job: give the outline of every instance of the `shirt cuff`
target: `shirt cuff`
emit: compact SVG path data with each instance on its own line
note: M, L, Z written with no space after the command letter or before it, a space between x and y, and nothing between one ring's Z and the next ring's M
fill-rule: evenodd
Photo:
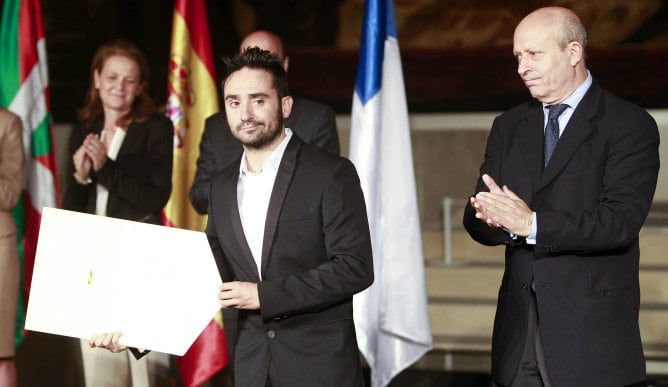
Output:
M77 183L81 185L88 185L92 183L92 179L89 177L88 177L84 180L82 180L78 177L76 173L74 173L74 178Z
M537 217L536 212L533 212L532 215L531 227L531 231L529 235L526 238L526 243L529 244L534 245L536 244L537 226Z

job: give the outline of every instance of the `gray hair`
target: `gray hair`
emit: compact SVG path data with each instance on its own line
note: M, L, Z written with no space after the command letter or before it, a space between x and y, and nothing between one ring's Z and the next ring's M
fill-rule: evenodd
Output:
M575 14L566 14L564 16L561 36L557 38L557 42L560 48L564 49L569 43L574 41L579 42L585 50L587 46L587 33L583 24Z

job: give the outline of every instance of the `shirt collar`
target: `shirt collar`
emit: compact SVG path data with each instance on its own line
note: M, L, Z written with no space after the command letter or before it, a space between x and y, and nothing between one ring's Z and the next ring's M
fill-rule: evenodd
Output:
M584 97L584 96L589 89L592 84L593 79L588 69L587 72L587 77L583 83L569 96L565 100L560 103L567 104L570 109L576 109L578 105ZM550 105L543 103L543 108L547 109Z
M273 170L277 170L279 166L286 148L291 138L293 133L291 129L286 127L285 130L285 137L277 147L263 163L262 170L263 171L268 168L270 168ZM250 172L248 169L246 159L246 153L244 149L241 160L240 167L240 177Z

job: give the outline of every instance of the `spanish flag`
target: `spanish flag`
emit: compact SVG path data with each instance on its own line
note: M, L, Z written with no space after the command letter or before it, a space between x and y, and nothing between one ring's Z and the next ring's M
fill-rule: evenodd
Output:
M173 187L171 196L164 210L164 223L169 226L200 231L204 229L206 218L196 213L189 202L188 191L193 182L204 120L219 110L205 0L176 0L174 12L169 70L167 112L174 125ZM185 387L194 387L202 384L217 372L227 365L228 361L225 337L222 325L222 317L220 311L179 361L179 370Z

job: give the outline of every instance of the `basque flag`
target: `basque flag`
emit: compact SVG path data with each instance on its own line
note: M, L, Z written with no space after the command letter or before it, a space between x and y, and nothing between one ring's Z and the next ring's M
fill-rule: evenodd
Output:
M0 82L0 105L18 115L22 120L25 164L24 189L20 200L13 210L14 216L18 231L18 250L22 273L21 282L23 291L19 297L17 311L17 324L16 345L20 344L23 338L24 316L30 290L42 211L43 207L57 207L59 192L52 117L50 109L50 98L46 43L43 26L41 2L37 0L5 0L3 6L0 27L0 71L2 75Z

